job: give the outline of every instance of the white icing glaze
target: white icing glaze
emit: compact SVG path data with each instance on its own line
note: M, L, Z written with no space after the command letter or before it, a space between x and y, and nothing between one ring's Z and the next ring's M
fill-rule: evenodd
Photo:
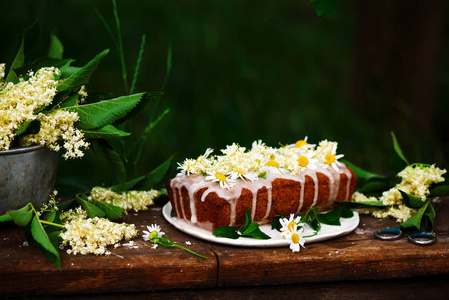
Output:
M329 199L320 205L327 206L332 205L333 201L337 199L340 183L340 178L341 174L345 174L348 179L345 200L349 197L352 174L346 166L341 166L338 172L331 168L319 168L315 170L308 170L296 175L292 175L288 173L281 174L267 173L266 179L261 178L254 182L239 180L233 188L229 189L223 189L216 183L205 181L203 176L194 174L189 176L179 174L171 180L170 185L173 192L174 200L174 207L178 214L183 213L179 218L187 219L183 204L182 203L188 199L182 199L182 195L181 191L184 186L187 189L189 197L191 217L190 222L200 225L197 219L195 200L195 193L199 190L206 188L202 195L200 200L204 202L210 193L216 193L218 197L227 201L230 206L230 215L229 226L235 225L236 221L236 211L237 201L240 197L244 188L248 190L252 193L252 202L251 215L254 220L256 214L257 202L257 194L260 189L264 187L267 189L267 208L263 218L259 223L263 224L270 214L272 205L272 182L277 178L292 180L300 183L301 187L300 195L297 213L299 213L303 207L304 203L305 177L308 176L313 180L315 191L312 206L316 206L318 199L318 189L319 191L317 172L321 173L329 178ZM210 224L202 224L201 227L210 227Z

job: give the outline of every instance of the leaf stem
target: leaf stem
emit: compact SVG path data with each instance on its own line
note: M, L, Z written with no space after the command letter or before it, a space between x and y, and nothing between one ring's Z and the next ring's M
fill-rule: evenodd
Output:
M43 220L39 220L40 222L40 223L53 226L62 228L66 228L64 227L66 226L58 224L51 222Z

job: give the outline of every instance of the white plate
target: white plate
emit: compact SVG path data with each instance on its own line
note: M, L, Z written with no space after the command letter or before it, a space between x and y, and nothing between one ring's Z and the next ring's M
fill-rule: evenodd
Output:
M241 237L237 239L224 238L214 236L210 231L200 228L189 222L175 217L171 217L171 211L172 209L170 201L163 208L162 212L166 220L179 230L198 238L208 241L228 245L247 247L280 247L289 246L289 241L281 237L279 231L271 229L271 224L260 225L260 229L265 233L271 237L271 239L265 240ZM359 213L354 211L354 216L350 218L341 218L340 221L341 225L339 226L323 225L319 233L312 237L305 238L305 243L319 242L347 234L353 231L359 225ZM306 226L304 232L305 236L314 234L314 230Z

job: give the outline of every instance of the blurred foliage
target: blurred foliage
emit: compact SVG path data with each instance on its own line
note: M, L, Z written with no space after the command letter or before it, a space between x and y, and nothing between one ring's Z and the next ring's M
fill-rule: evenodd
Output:
M272 1L203 0L177 1L118 1L118 5L125 57L129 65L128 74L132 74L138 55L141 36L146 34L146 44L135 92L160 91L165 77L167 49L172 46L172 69L158 111L170 108L170 112L154 129L145 146L140 167L142 172L149 171L175 153L174 161L181 161L188 157L197 157L209 147L219 150L234 141L248 148L253 140L260 139L272 146L294 142L307 136L312 143L325 139L339 141L339 153L345 154L345 158L363 168L382 173L389 172L389 152L392 146L390 131L394 131L407 156L421 162L434 162L445 168L444 155L449 153L446 107L449 91L448 59L443 56L436 101L435 134L430 136L415 130L412 124L397 121L393 114L382 115L384 111L395 111L387 96L373 86L370 96L377 110L360 110L359 104L352 94L355 75L353 66L355 30L357 25L357 1L339 1L336 12L321 18L317 16L311 2L306 0ZM2 2L3 19L1 23L0 52L1 61L11 62L20 42L20 36L23 29L39 17L45 33L55 30L65 48L65 57L76 57L81 65L100 50L107 48L113 49L97 71L98 75L91 81L88 90L112 91L116 96L125 94L118 53L114 51L113 42L95 11L94 5L111 25L114 19L111 1L94 1L18 0ZM110 169L93 152L81 161L61 161L58 181L77 180L86 187L96 184L110 184ZM135 119L134 129L138 131L146 127L138 120L146 120L151 107ZM449 46L446 41L442 46L441 54Z

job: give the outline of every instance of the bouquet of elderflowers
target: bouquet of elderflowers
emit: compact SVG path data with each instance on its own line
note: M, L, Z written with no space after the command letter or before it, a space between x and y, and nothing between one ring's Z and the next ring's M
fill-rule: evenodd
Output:
M434 223L436 213L435 209L441 202L440 197L449 196L449 184L446 180L447 174L447 170L438 168L434 164L410 163L405 157L394 134L392 134L395 153L394 159L395 161L394 165L398 165L398 173L393 178L372 173L361 169L347 162L356 173L359 179L357 190L354 194L351 202L340 202L339 205L346 208L352 208L356 209L361 213L370 214L378 218L395 218L402 228L416 231L433 231Z
M106 100L96 94L91 98L86 91L85 86L100 62L110 50L105 50L96 56L83 67L71 67L72 59L62 59L62 54L57 57L49 57L40 59L29 64L23 64L24 58L23 50L19 52L6 77L5 74L6 65L0 63L0 151L6 151L12 147L20 146L43 145L55 151L65 148L64 158L79 158L84 155L83 150L89 146L88 139L95 139L121 137L130 134L119 129L114 125L124 122L147 104L151 98L159 97L161 93L142 93Z

